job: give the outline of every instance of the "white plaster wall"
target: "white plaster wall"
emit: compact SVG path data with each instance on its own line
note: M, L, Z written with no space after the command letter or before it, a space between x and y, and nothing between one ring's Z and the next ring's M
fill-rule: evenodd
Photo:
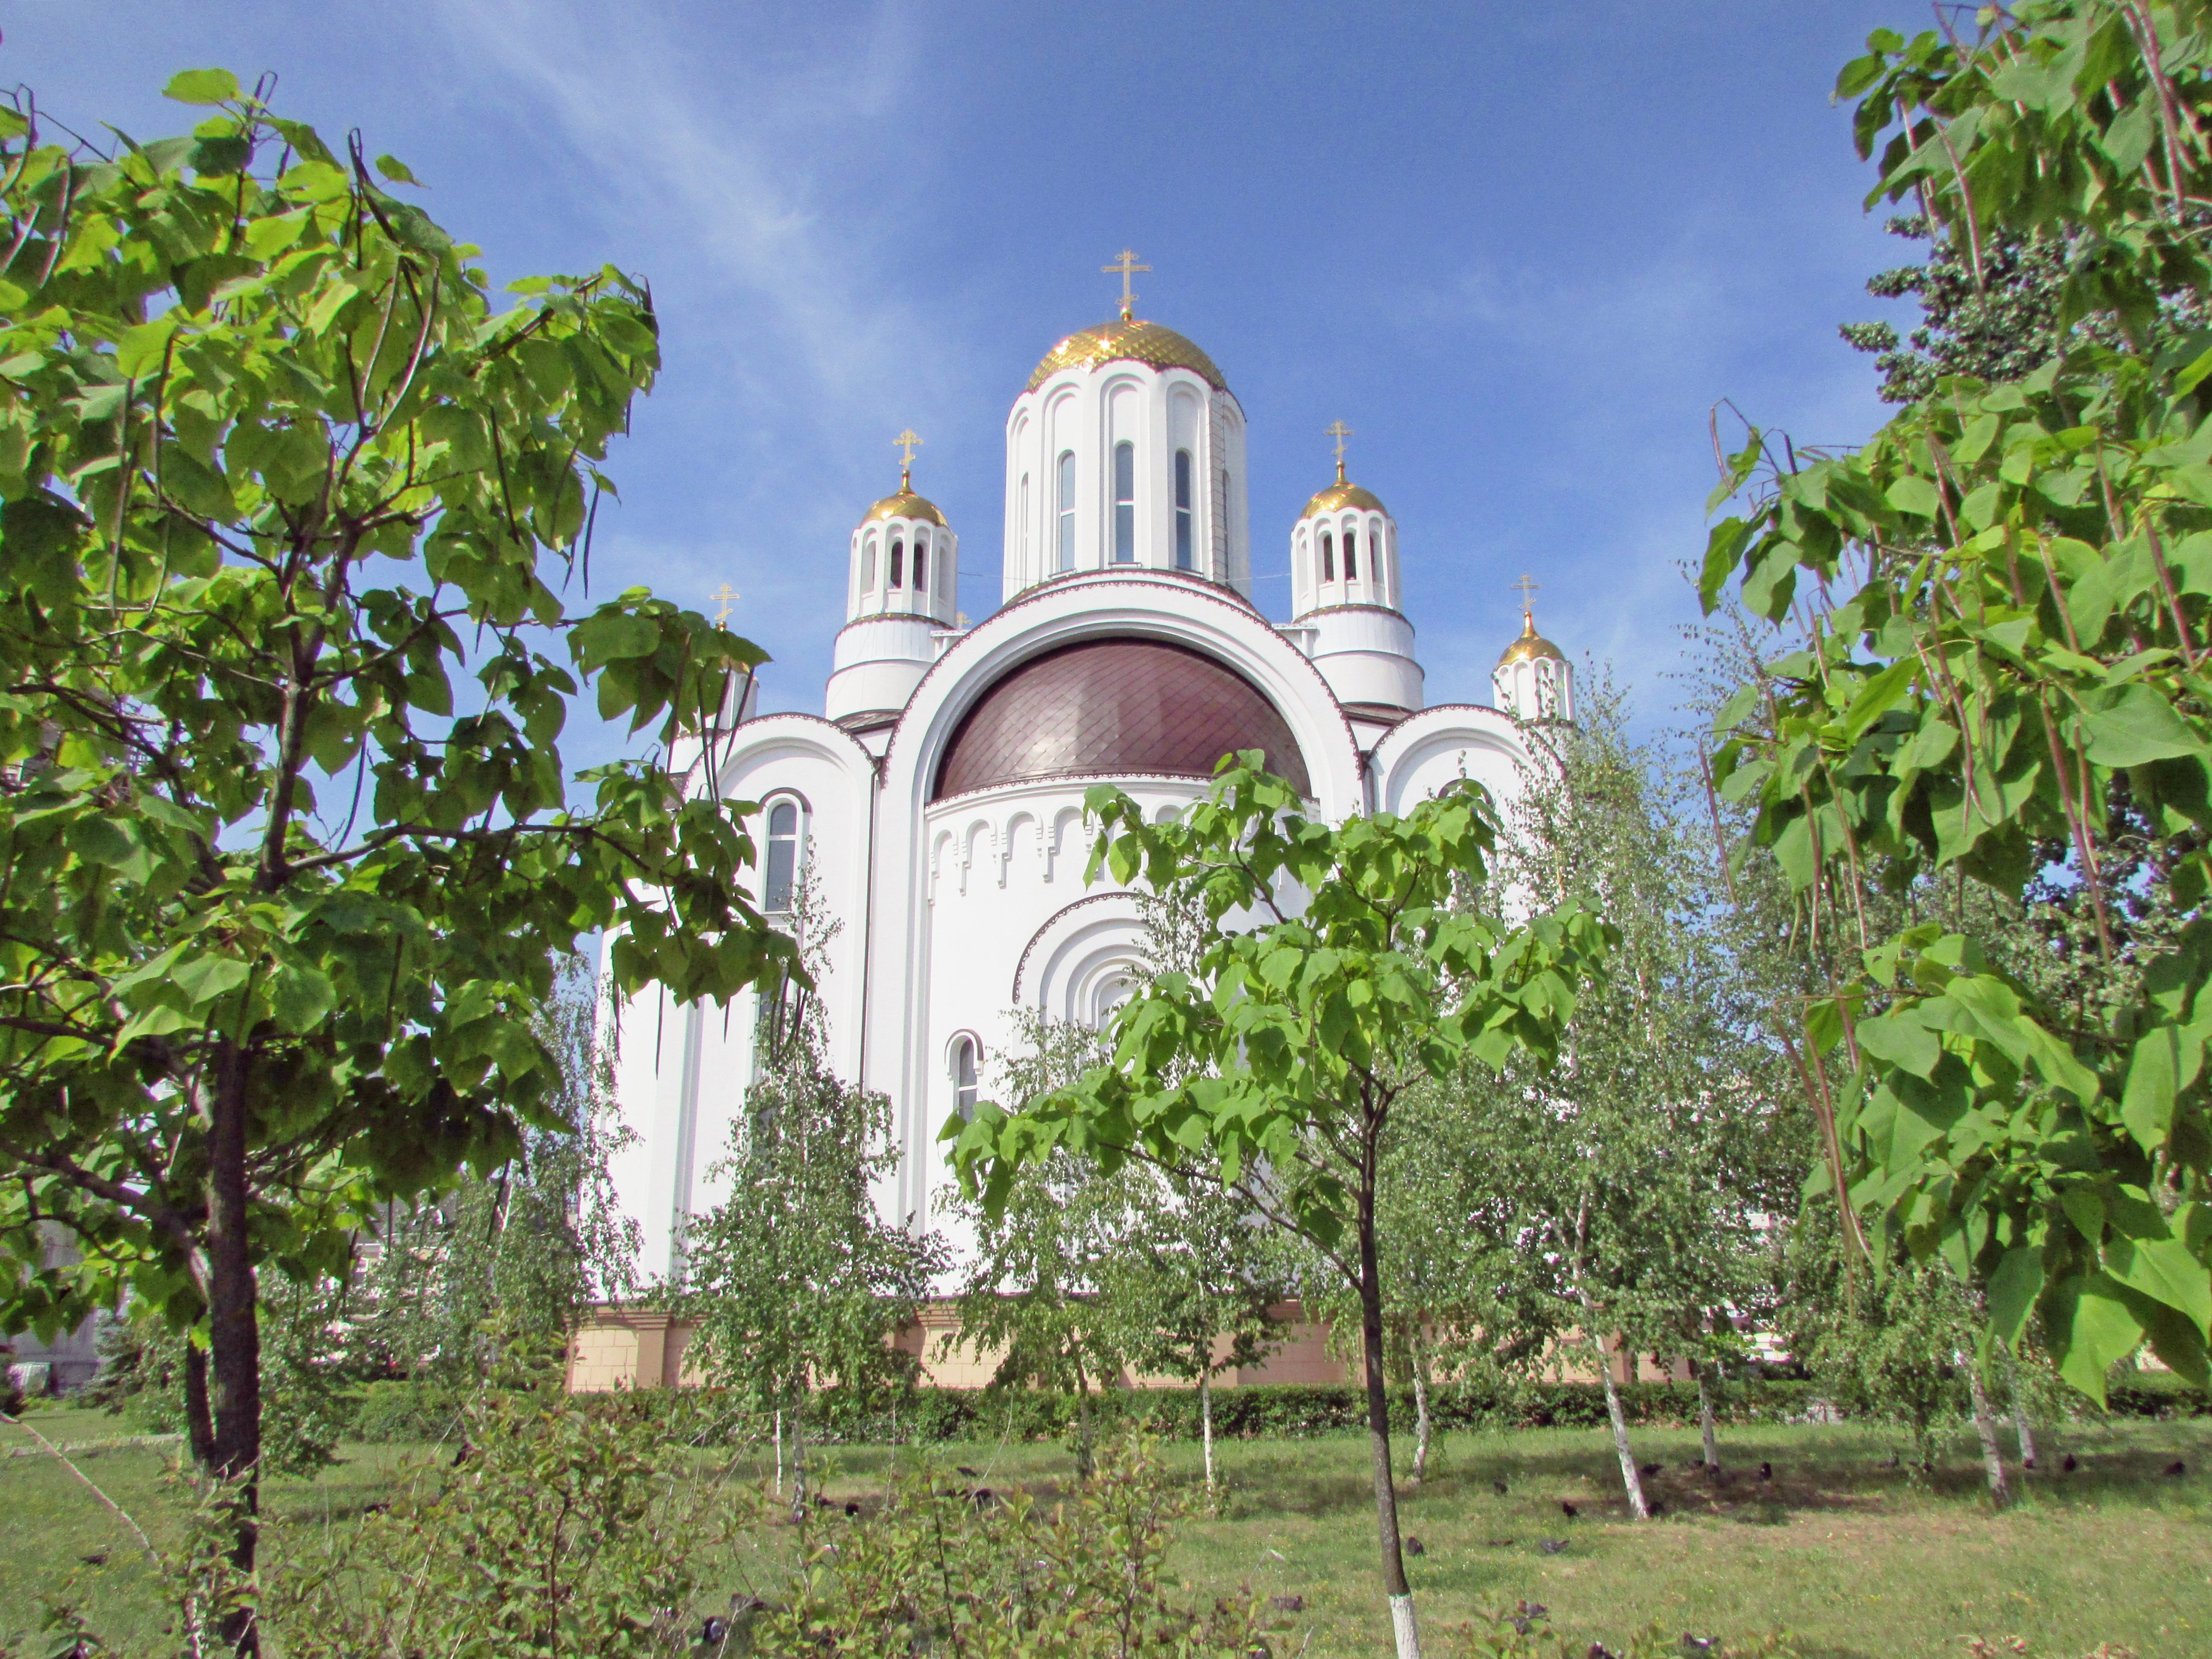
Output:
M1371 763L1376 810L1402 815L1456 778L1466 776L1488 787L1502 814L1519 791L1527 753L1510 719L1497 710L1474 705L1439 705L1412 716L1392 729L1375 746Z
M1064 369L1017 400L1007 422L1003 594L1006 599L1058 574L1057 461L1063 450L1075 455L1076 474L1073 571L1114 567L1113 448L1121 441L1132 443L1135 477L1135 567L1174 570L1174 454L1178 447L1193 451L1193 574L1226 583L1249 595L1250 553L1245 506L1243 417L1237 401L1189 369L1115 362Z
M647 1279L667 1279L679 1270L683 1218L710 1208L723 1194L711 1168L726 1152L751 1078L757 996L749 989L727 1006L678 1004L665 990L652 987L617 1011L617 1090L623 1121L638 1139L617 1156L614 1175L623 1212L638 1223L644 1238L640 1269ZM817 992L829 1018L834 1066L847 1077L860 1073L862 961L867 947L865 902L871 835L872 758L839 727L811 716L778 714L741 726L724 761L718 787L725 798L754 805L745 822L757 846L752 885L757 895L765 853L765 811L779 799L793 799L801 808L807 861L825 911L842 924L829 944Z
M859 712L900 709L940 650L939 641L945 626L925 616L885 615L858 618L841 629L833 645L833 671L825 691L824 713L832 721Z

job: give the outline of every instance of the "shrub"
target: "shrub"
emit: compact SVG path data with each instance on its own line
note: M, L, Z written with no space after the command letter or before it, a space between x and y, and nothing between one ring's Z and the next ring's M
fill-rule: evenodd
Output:
M1161 1573L1181 1504L1168 1492L1146 1442L1133 1435L1106 1449L1091 1480L1049 1510L1025 1492L998 1497L924 1465L903 1471L881 1510L851 1520L835 1510L809 1526L804 1569L787 1606L759 1612L751 1628L752 1651L764 1659L815 1659L824 1653L1018 1653L1033 1659L1103 1659L1139 1652L1203 1659L1242 1659L1261 1651L1260 1602L1251 1595L1206 1607L1180 1602L1167 1593Z
M378 1655L526 1653L545 1658L663 1659L686 1624L705 1560L751 1512L751 1500L741 1486L672 1480L680 1452L650 1426L580 1409L561 1395L519 1392L486 1396L462 1408L459 1454L419 1462L386 1510L365 1515L357 1528L270 1534L278 1559L267 1580L263 1614L289 1659L356 1659Z

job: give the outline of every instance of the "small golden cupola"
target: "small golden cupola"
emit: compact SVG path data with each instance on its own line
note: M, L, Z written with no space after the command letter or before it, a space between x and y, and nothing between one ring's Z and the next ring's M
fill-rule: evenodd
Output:
M902 450L900 488L870 507L852 535L848 622L889 613L921 616L950 623L957 591L957 542L941 510L912 488L912 452L924 441L908 428L893 443Z
M1523 630L1504 651L1492 675L1496 707L1520 720L1572 721L1572 666L1560 647L1535 631L1531 596L1539 585L1525 574L1517 584L1522 597Z
M1291 531L1292 629L1343 704L1407 711L1424 706L1424 679L1414 653L1413 629L1401 612L1396 525L1379 497L1346 476L1345 452L1352 430L1340 419L1325 429L1334 443L1335 480L1310 498Z
M902 452L899 489L872 504L850 536L848 623L837 637L825 711L831 719L848 722L886 717L901 708L939 652L938 635L957 624L957 540L940 508L913 489L912 452L924 441L908 428L892 441Z

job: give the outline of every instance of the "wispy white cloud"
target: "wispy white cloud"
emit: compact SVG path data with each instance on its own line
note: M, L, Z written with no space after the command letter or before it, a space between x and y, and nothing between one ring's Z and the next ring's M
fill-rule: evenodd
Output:
M796 422L843 436L856 421L879 422L886 413L884 366L896 361L908 382L945 374L936 331L923 327L889 275L895 258L894 228L880 213L831 210L859 147L898 137L898 88L910 79L915 46L890 8L787 52L750 45L740 12L718 37L702 40L696 21L679 32L651 7L611 8L563 0L441 0L434 10L474 64L496 66L524 102L544 112L585 166L598 210L648 271L666 270L695 331L719 328L717 370L775 410L781 430Z

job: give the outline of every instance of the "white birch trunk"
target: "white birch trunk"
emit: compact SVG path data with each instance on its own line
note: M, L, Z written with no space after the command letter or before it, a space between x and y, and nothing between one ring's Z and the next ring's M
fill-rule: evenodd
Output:
M1955 1354L1956 1362L1966 1370L1973 1419L1983 1451L1986 1477L1994 1504L2000 1508L2008 1505L2011 1494L1994 1423L1978 1370L1968 1355L1961 1352Z
M1416 1440L1411 1483L1418 1487L1424 1481L1431 1447L1431 1421L1429 1411L1425 1360L1415 1338L1413 1350L1413 1376L1416 1406Z
M782 1413L780 1408L774 1413L774 1471L772 1495L780 1498L783 1489L783 1450Z
M1202 1372L1200 1382L1204 1469L1206 1487L1210 1506L1218 1504L1213 1445L1210 1372Z
M2017 1364L2010 1351L2008 1347L2004 1353L2012 1408L2011 1414L2024 1470L2037 1468L2037 1452L2032 1428L2020 1383Z
M1640 1474L1632 1452L1624 1412L1611 1364L1601 1339L1594 1331L1589 1340L1597 1355L1614 1443L1625 1486L1633 1512L1639 1520L1650 1519L1649 1506L1642 1488Z
M1700 1425L1704 1462L1709 1470L1718 1467L1716 1423L1711 1393L1711 1378L1714 1367L1708 1362L1698 1362L1697 1369L1699 1398Z

